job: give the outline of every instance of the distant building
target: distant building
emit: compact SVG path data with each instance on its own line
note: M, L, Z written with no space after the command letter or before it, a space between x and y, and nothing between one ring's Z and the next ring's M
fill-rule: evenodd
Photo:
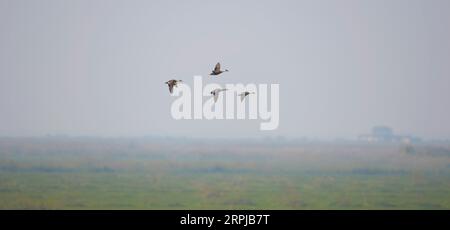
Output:
M376 138L377 140L382 141L392 141L392 140L394 136L392 129L390 127L382 126L377 126L372 128L372 136Z
M421 140L420 138L408 135L395 135L392 129L392 128L385 126L376 126L372 128L372 130L371 134L363 134L358 137L358 140L371 143L383 142L384 143L394 142L397 143L403 143L407 144L420 142Z

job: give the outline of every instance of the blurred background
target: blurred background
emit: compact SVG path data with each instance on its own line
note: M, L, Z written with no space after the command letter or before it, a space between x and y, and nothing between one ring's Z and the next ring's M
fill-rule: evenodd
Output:
M450 209L450 191L450 76L450 2L443 0L423 0L215 1L141 1L99 0L55 1L0 0L0 209L327 209ZM173 120L169 108L176 98L171 96L164 82L172 78L179 79L192 86L194 75L204 76L204 83L280 84L280 127L273 131L259 131L260 120ZM230 71L215 79L207 76L217 62Z

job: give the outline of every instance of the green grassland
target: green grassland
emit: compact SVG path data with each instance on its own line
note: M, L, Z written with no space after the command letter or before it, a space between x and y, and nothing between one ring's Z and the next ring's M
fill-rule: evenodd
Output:
M169 140L89 139L46 139L2 138L0 142L0 209L450 209L450 148L445 145L422 144L411 146L394 145L338 144L301 144L227 143L221 143L183 142L175 145Z

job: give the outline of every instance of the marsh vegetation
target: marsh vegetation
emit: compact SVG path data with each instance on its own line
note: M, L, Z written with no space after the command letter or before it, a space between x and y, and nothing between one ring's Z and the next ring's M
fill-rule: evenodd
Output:
M107 139L85 138L0 138L0 209L450 209L450 147L446 144L422 144L406 146L395 144L322 143L296 143L238 142L230 141L224 142L179 141L176 145L172 139Z

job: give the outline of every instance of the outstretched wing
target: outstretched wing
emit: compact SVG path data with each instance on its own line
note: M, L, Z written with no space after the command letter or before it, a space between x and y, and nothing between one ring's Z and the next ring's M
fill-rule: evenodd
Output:
M245 98L246 97L245 93L244 93L240 94L241 103Z
M174 86L172 82L171 81L168 85L170 93L172 94L173 92L173 86Z
M221 69L220 63L218 63L215 65L214 72L220 72L220 67Z
M216 103L218 99L219 94L217 93L215 93L214 96L214 102Z

